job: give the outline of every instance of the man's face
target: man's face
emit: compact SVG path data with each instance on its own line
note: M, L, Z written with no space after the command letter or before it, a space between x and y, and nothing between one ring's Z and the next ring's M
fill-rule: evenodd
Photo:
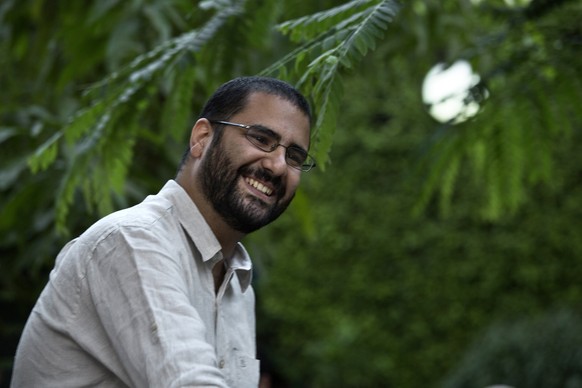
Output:
M245 136L246 130L235 126L225 126L221 138L213 140L202 163L202 187L205 194L217 212L231 228L246 234L252 232L268 224L280 216L291 202L300 180L301 171L287 165L285 158L285 147L280 147L269 153L261 150L252 144ZM249 96L245 109L228 119L228 121L247 125L259 125L270 129L281 137L280 143L286 146L295 145L307 150L309 143L309 120L303 113L288 101L272 95L261 93L254 93Z

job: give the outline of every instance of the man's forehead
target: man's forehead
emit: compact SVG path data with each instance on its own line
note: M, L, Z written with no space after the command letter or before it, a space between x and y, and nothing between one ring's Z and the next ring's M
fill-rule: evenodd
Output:
M243 120L246 125L258 125L266 127L275 132L282 137L300 137L305 139L293 139L293 142L305 143L302 146L308 146L310 133L310 121L308 116L293 102L283 96L275 94L258 91L249 94L245 103L245 107L231 118L233 120Z

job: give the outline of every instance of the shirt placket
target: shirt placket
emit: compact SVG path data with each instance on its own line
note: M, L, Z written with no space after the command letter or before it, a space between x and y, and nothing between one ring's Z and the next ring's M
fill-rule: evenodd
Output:
M230 376L232 369L231 361L228 356L229 352L229 342L227 332L227 323L225 320L225 315L223 309L223 304L222 302L231 279L234 273L233 269L228 268L223 281L216 296L215 303L216 319L215 330L216 346L217 350L218 366L227 380L230 380Z

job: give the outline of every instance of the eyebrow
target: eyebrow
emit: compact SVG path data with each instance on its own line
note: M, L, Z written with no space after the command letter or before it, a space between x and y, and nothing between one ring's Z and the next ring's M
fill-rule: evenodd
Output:
M251 124L253 125L248 125L250 126L260 130L272 136L277 138L278 140L276 141L280 142L281 138L281 135L269 128L260 124ZM292 143L287 146L288 147L294 148L300 150L306 154L308 154L307 150L303 148L303 147L296 143Z
M252 127L268 134L278 139L279 141L281 138L281 137L278 133L271 129L267 127L260 124L253 124L249 126Z

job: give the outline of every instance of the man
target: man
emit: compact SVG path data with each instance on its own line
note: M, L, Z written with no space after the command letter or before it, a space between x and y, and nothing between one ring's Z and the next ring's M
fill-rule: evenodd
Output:
M239 241L247 234L275 220L286 208L293 197L302 173L315 165L309 154L311 112L305 98L286 83L271 78L241 77L222 85L208 101L192 129L188 147L175 180L170 180L157 195L148 197L139 205L112 214L100 220L79 237L66 245L58 256L49 280L29 318L17 349L12 387L46 387L111 386L158 387L207 386L257 387L260 363L256 360L254 294L251 285L251 261Z

